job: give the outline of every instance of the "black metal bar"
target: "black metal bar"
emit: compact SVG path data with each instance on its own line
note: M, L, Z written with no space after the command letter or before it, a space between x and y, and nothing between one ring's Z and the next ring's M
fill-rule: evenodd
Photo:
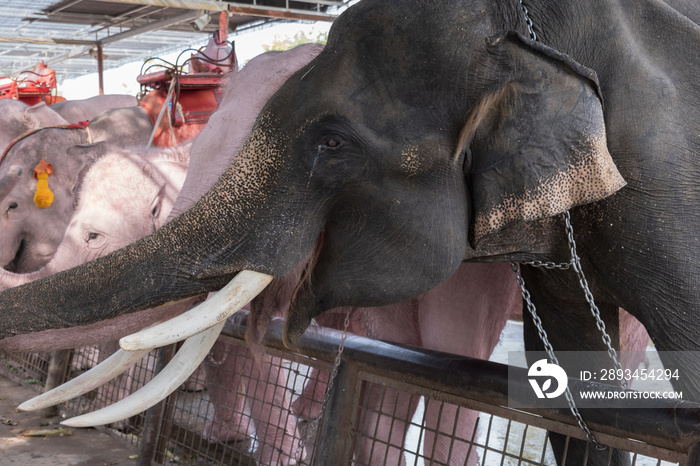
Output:
M65 382L67 371L71 356L72 350L68 349L64 349L51 352L50 360L47 373L47 378L44 389L45 392L53 389ZM43 417L54 417L58 415L58 406L52 406L42 410L41 413Z
M338 366L337 373L324 412L319 437L316 444L314 459L314 465L335 465L344 466L352 456L353 446L352 434L356 416L359 397L359 381L357 369L343 359Z
M156 458L156 454L161 452L163 449L159 448L160 442L160 434L163 426L165 414L165 400L146 410L145 418L137 464L139 466L150 466L154 460L160 462L163 458ZM175 345L169 345L158 350L155 370L154 374L159 373L171 360L175 352Z
M404 345L392 344L354 335L347 335L343 356L359 370L393 378L399 381L498 406L508 406L508 385L509 369L507 365ZM656 403L662 408L645 408L625 409L626 402L619 400L615 408L595 409L590 408L585 411L586 422L591 429L610 435L636 439L650 444L680 452L686 452L700 440L700 405L686 401L668 400L663 403ZM319 327L310 327L299 340L297 349L307 356L327 361L334 360L341 337L340 331ZM572 425L577 425L568 408L522 409L520 410ZM285 349L282 343L283 319L272 319L264 340L265 344L274 348ZM593 382L582 382L576 379L568 379L573 393L585 390L618 391L622 389ZM244 338L248 313L242 311L235 318L235 325L226 327L233 337ZM527 368L511 368L511 382L519 385L522 393L528 393Z

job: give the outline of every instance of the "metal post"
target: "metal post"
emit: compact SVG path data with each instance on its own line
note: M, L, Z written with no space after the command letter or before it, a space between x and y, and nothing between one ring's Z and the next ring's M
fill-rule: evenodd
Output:
M45 392L50 390L64 383L72 350L68 349L52 351L51 353L46 383L44 389ZM58 415L58 406L53 406L43 409L41 414L45 417L54 417Z
M103 73L104 75L103 58L103 48L101 43L97 44L98 80L99 93L100 95L104 94L104 78Z
M361 385L357 368L341 359L333 386L324 413L313 461L315 465L346 465L352 456L354 439L352 433L355 425Z
M165 400L146 410L141 446L140 444L137 466L151 466L155 456L158 453L159 437L163 420ZM175 352L176 345L169 345L158 350L155 374L161 371L171 360Z
M223 11L219 13L219 41L223 41L227 40L228 30L228 12Z

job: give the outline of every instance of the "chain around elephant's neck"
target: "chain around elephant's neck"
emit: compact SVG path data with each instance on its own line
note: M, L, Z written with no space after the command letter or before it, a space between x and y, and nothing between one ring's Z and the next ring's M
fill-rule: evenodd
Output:
M578 276L580 285L584 292L586 300L590 307L591 312L596 320L596 326L602 334L602 339L617 370L622 370L621 364L617 358L617 354L611 343L611 338L607 332L599 311L582 270L571 223L569 210L562 214L565 223L568 243L571 256L570 262L561 264L539 262L526 262L522 263L530 266L564 270L572 267ZM511 262L511 267L516 276L516 280L521 290L522 296L537 328L538 334L544 345L547 355L553 363L558 364L556 356L538 315L526 287L517 264ZM571 411L590 442L599 450L607 449L596 440L580 414L568 386L565 391L565 396ZM534 30L534 26L528 10L522 0L518 0L521 7L530 37L533 41L537 41L537 35ZM623 381L623 388L627 388L627 383Z

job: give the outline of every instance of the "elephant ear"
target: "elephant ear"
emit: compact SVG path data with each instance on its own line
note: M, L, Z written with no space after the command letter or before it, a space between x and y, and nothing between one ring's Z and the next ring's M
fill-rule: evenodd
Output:
M602 100L594 72L576 63L569 57L513 32L486 43L488 51L499 67L502 85L484 97L471 113L460 137L459 150L465 151L465 173L471 189L474 216L469 235L477 248L483 238L515 222L538 220L559 214L575 206L594 202L610 196L625 185L607 149Z

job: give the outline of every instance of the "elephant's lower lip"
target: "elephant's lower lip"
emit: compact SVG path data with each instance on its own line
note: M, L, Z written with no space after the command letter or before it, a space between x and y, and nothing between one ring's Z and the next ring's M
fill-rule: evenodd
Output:
M22 240L14 257L10 262L2 267L6 270L11 272L15 272L18 264L25 250L26 245L25 240Z

